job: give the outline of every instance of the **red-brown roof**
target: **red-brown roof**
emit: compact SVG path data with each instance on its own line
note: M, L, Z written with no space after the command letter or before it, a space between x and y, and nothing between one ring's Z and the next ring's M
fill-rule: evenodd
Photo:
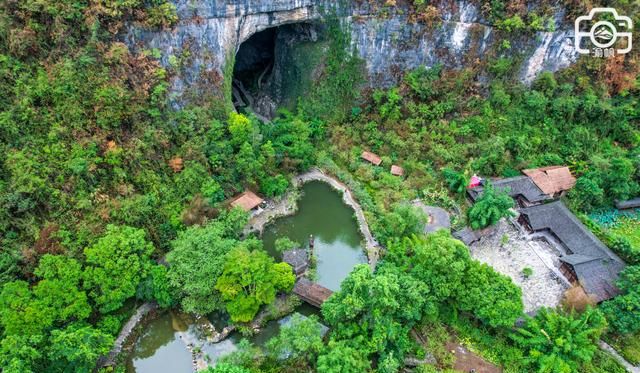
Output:
M392 165L390 171L392 175L399 176L403 176L404 174L404 169L401 167L396 165Z
M248 212L260 205L263 201L263 199L259 197L251 191L246 191L233 199L230 203L232 207L239 207Z
M564 166L551 166L540 168L523 170L523 173L529 177L545 194L551 195L571 189L575 185L576 180L571 173L568 167Z
M377 166L381 164L382 163L382 159L377 155L373 153L367 151L363 151L361 157L371 163Z

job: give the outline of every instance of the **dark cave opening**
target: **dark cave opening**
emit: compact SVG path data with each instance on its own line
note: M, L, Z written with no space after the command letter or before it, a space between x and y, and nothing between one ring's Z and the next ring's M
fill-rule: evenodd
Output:
M319 35L323 35L321 26L313 23L297 23L268 28L254 34L241 44L236 55L233 73L232 95L234 107L240 112L250 111L256 114L264 120L272 119L275 115L278 108L282 106L290 106L308 83L313 68L308 65L314 64L306 57L310 48L315 48L319 39Z
M278 28L274 27L254 34L248 39L242 43L237 53L233 73L234 104L237 109L248 106L254 106L253 98L263 85L270 77L274 64L276 37Z

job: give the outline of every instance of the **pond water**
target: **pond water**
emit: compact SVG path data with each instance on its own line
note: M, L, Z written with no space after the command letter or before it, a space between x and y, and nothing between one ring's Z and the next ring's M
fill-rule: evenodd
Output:
M266 250L280 260L282 255L275 251L274 245L275 239L286 236L308 248L310 234L314 236L314 254L316 258L317 272L316 282L325 287L334 291L339 290L340 284L357 264L367 263L367 258L362 245L362 238L355 218L353 209L343 202L341 194L333 189L326 183L319 181L312 181L305 184L302 188L303 195L298 202L298 210L295 215L280 218L265 228L262 238Z
M163 314L149 322L146 326L145 332L138 338L132 352L127 360L126 369L128 373L193 373L192 356L187 347L187 343L195 342L209 358L210 363L214 363L219 359L237 350L237 345L243 337L238 333L233 333L226 339L218 343L203 342L205 339L199 331L198 322L189 316L172 311ZM259 333L246 339L256 346L264 346L267 341L278 334L281 326L279 320L273 320L266 323ZM296 312L306 316L316 315L320 316L319 310L307 304L297 307ZM225 326L226 322L216 315L208 318L218 330Z
M352 209L343 202L340 194L324 182L314 181L305 184L302 188L303 195L298 202L299 209L295 215L281 218L265 228L262 238L266 249L280 261L281 255L274 250L274 243L277 238L285 236L308 247L309 234L315 237L314 251L317 261L317 282L333 291L338 290L342 281L350 272L355 265L368 262L361 243L362 239ZM212 363L237 349L237 344L242 338L238 333L234 333L224 341L215 344L204 342L198 324L205 320L196 320L189 316L174 312L167 312L149 322L143 334L138 338L126 364L128 373L189 373L193 371L191 353L187 348L188 342L196 343L209 358ZM280 324L276 319L267 323L258 334L247 339L255 345L262 346L280 331ZM295 311L306 316L314 314L319 315L319 310L304 303ZM227 324L227 320L215 315L208 318L218 331Z
M174 372L178 373L183 372L192 372L191 353L187 350L185 342L181 340L180 336L188 330L188 326L183 325L174 313L170 312L164 314L153 320L148 324L145 331L139 338L130 357L127 362L127 372Z

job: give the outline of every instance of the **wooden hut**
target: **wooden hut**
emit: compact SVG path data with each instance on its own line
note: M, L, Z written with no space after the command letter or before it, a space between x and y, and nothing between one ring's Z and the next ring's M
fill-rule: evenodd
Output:
M367 151L363 151L361 157L372 164L378 166L382 163L382 159L377 155L373 153Z
M260 205L264 200L256 195L256 194L248 190L243 193L235 197L229 204L233 207L239 207L245 211L248 212L254 209Z
M396 165L392 165L390 171L392 175L397 176L403 176L404 174L404 169L401 167Z

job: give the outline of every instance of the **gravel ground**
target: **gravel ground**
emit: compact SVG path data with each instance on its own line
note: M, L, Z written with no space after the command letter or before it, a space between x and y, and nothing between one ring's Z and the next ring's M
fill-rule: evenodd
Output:
M494 233L484 237L478 242L473 244L470 248L472 257L491 266L497 271L510 277L522 289L525 312L534 311L541 307L554 307L559 304L564 293L568 288L567 284L558 277L557 267L559 267L558 254L554 248L544 241L532 240L518 231L510 222L503 220L498 224ZM532 275L526 278L522 272L526 268L532 269Z

